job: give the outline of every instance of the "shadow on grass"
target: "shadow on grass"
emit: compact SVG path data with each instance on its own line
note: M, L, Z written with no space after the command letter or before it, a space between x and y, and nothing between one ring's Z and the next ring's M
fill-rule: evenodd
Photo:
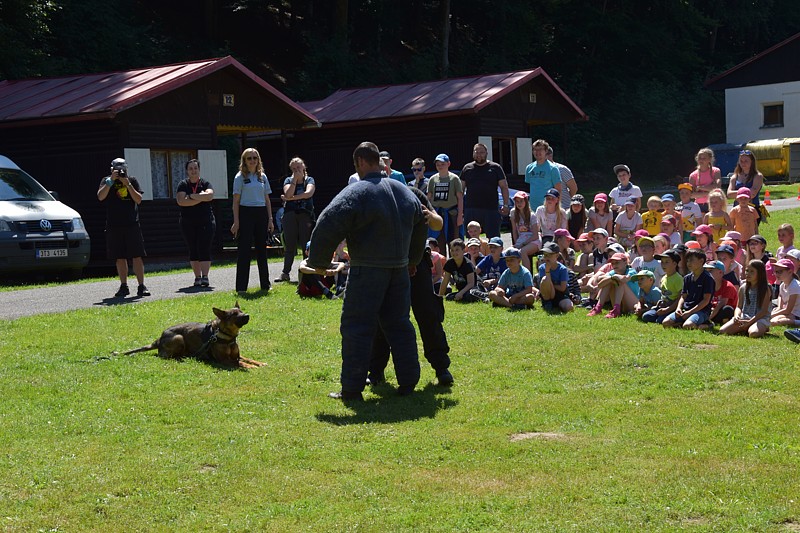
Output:
M392 423L415 420L423 418L434 418L438 411L453 407L458 404L457 400L447 397L451 392L450 387L442 387L429 383L423 389L418 389L412 394L408 396L398 396L395 388L387 384L383 384L372 388L372 392L378 396L369 398L364 401L344 401L345 406L355 412L346 414L317 413L316 417L319 421L337 425L344 425L370 423ZM341 400L331 400L331 402L341 402Z

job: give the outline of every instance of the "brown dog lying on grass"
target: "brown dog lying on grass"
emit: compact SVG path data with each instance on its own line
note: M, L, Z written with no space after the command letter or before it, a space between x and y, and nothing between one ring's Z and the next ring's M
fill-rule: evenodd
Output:
M205 324L199 323L186 323L170 327L163 332L159 339L147 346L125 352L125 355L157 349L159 357L174 359L193 358L230 367L253 368L267 364L246 358L241 357L236 339L240 329L249 322L249 315L242 312L237 301L234 308L227 311L216 308L212 309L217 318Z

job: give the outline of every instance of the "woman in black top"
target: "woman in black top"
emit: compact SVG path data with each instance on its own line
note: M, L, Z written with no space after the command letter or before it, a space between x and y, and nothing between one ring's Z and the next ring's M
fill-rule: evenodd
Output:
M284 252L284 264L282 274L274 281L289 281L289 276L298 245L303 249L310 238L315 218L312 198L315 191L315 182L313 177L308 176L306 165L302 159L295 157L288 163L293 174L286 178L283 184L283 193L281 197L285 202L282 223Z
M186 165L187 178L180 183L177 189L177 202L181 209L180 225L185 240L189 248L189 261L195 276L194 286L209 287L208 277L211 261L211 246L216 227L211 202L214 198L214 192L209 182L200 178L200 171L198 159L191 159Z

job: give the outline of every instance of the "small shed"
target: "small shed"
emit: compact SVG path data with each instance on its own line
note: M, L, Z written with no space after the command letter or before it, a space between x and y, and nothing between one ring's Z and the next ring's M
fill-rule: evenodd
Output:
M250 132L295 129L319 125L314 116L229 56L218 58L117 72L64 77L0 81L0 150L31 174L47 188L58 192L62 200L82 214L92 240L92 264L105 263L104 208L95 197L100 178L108 174L111 159L122 156L128 161L130 174L138 178L144 190L144 200L140 206L140 219L149 256L180 256L186 252L178 226L179 210L174 198L178 183L185 178L185 162L192 158L199 158L202 176L213 184L216 198L214 208L218 221L230 222L229 184L238 165L240 144ZM217 248L226 229L219 224L217 234ZM233 136L232 143L221 142L225 136Z
M369 139L392 154L394 169L410 175L411 160L419 156L426 160L428 170L433 170L434 155L442 152L450 154L453 170L458 171L472 159L472 146L481 141L489 147L489 158L502 165L513 184L515 179L520 182L526 166L532 161L531 144L538 126L586 121L588 117L541 67L529 70L396 85L339 90L321 101L303 102L302 106L322 123L322 128L291 132L288 139L264 138L258 142L267 151L278 153L277 143L285 142L289 155L298 155L306 161L310 174L317 179L317 205L325 205L346 183L353 170L351 153L358 143Z

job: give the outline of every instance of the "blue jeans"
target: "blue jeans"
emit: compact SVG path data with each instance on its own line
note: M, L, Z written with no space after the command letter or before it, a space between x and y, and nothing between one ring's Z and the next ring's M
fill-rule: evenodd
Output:
M383 268L359 266L351 266L347 282L346 295L343 303L340 330L342 337L342 359L341 382L343 391L360 393L364 388L370 364L373 340L379 326L391 348L398 385L415 387L420 377L420 371L415 330L410 320L410 282L407 268Z
M699 311L699 312L692 314L686 321L690 322L698 326L707 322L708 322L710 312L706 311ZM669 320L677 324L682 324L685 322L682 318L678 317L676 313L674 312L666 316Z
M666 319L668 315L657 315L656 309L651 309L643 313L641 318L643 322L652 323L656 323L660 324Z

